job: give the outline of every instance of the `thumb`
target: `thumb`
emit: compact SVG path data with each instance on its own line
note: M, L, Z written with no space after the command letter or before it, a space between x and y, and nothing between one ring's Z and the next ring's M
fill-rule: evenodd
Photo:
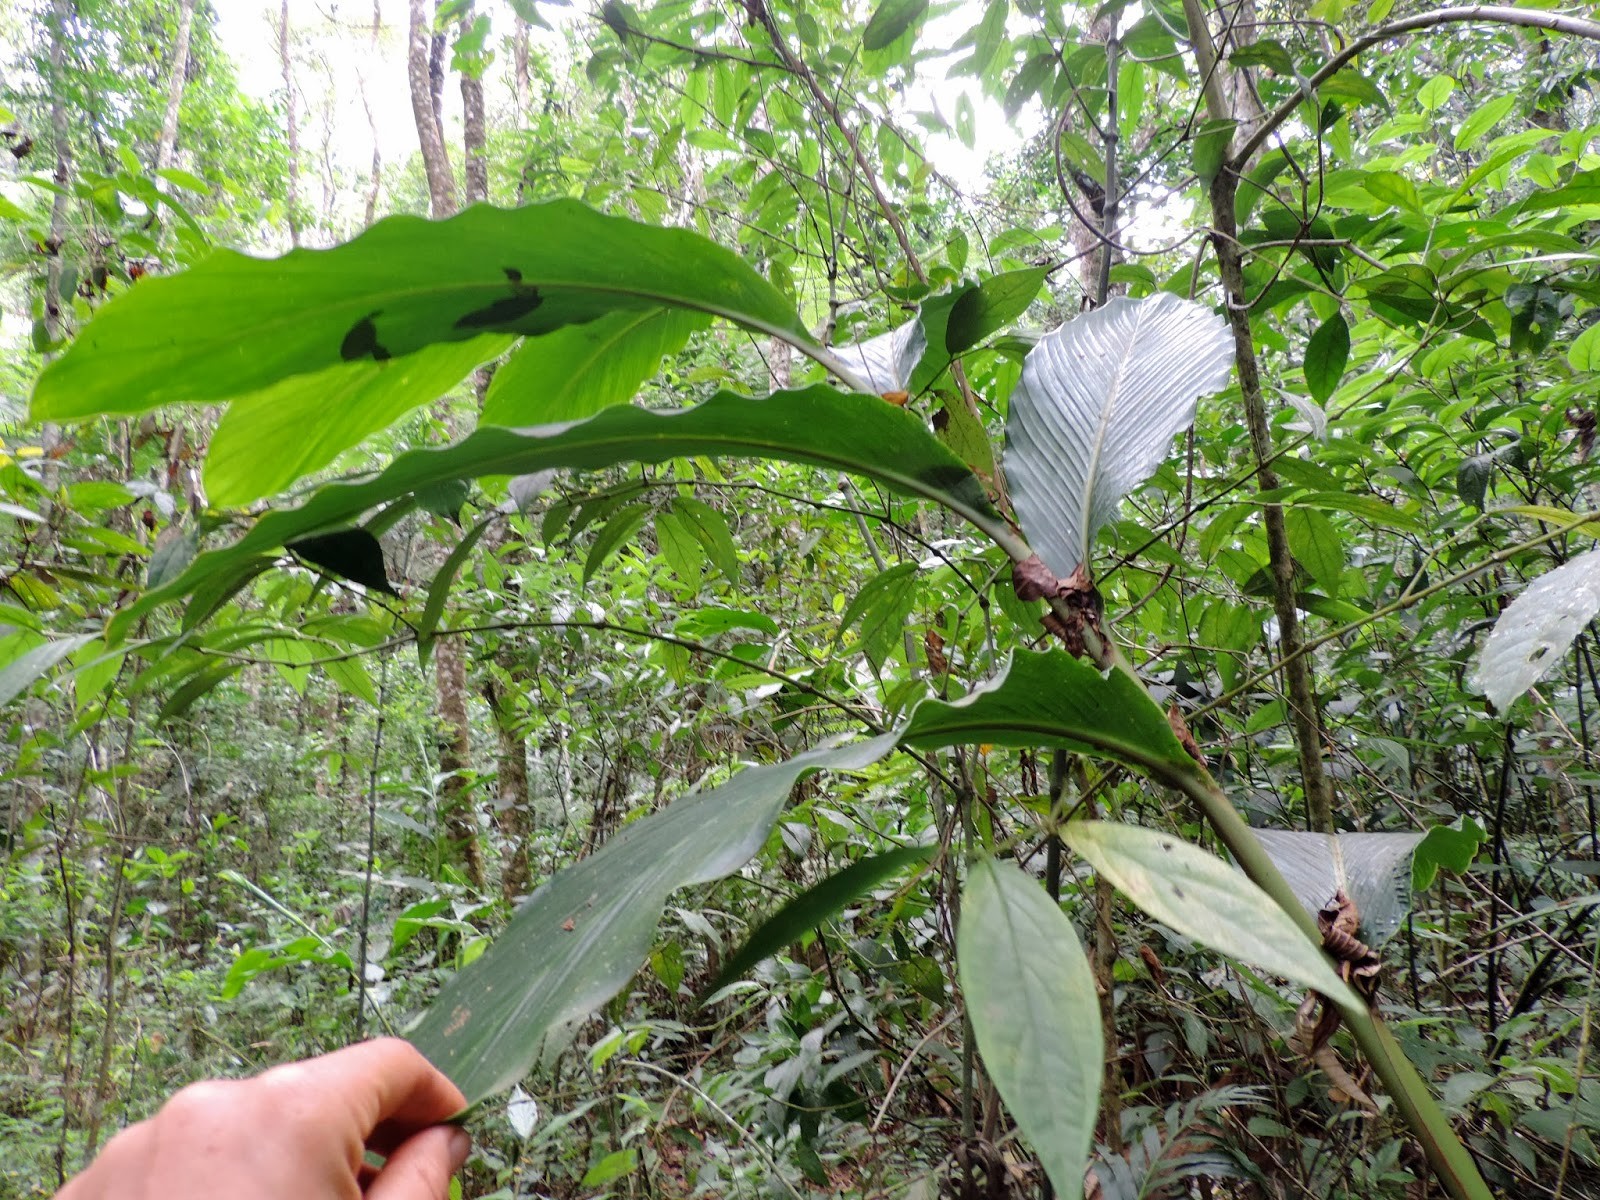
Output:
M471 1146L470 1138L464 1129L451 1126L432 1126L410 1137L390 1155L366 1192L367 1200L444 1200L448 1197L451 1177L465 1162Z

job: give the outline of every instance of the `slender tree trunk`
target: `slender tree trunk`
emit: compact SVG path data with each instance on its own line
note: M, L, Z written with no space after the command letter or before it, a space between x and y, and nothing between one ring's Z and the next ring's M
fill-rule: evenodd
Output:
M179 127L180 110L186 83L195 0L182 0L180 8L169 78L166 110L155 158L155 170L159 172L172 165Z
M463 138L465 191L468 204L487 201L488 189L488 165L486 153L486 124L483 86L481 76L470 71L463 71L459 80L463 106ZM460 18L463 30L474 20L473 7L469 0Z
M287 144L287 170L286 199L291 245L298 248L301 244L302 232L299 192L299 164L300 155L297 112L290 46L289 0L282 0L278 28L280 69L284 88Z
M528 844L531 831L529 789L526 754L523 740L518 732L510 695L491 678L484 685L483 693L495 720L498 750L495 821L507 845L501 869L501 892L507 903L513 903L527 891L530 875Z
M67 333L66 311L72 297L62 295L73 161L69 130L69 119L62 80L65 73L66 45L73 14L73 0L53 0L51 12L51 37L49 55L51 74L50 122L55 158L53 179L57 187L52 203L47 244L49 256L46 268L43 317L47 339L53 345L61 340ZM59 426L46 422L41 429L41 442L45 452L45 480L50 490L54 491L57 473L53 451L60 441Z
M418 133L420 150L428 183L432 215L437 219L453 214L457 207L455 184L450 171L447 149L443 137L442 124L436 117L430 77L431 28L424 0L410 0L408 36L408 81L414 118Z
M459 852L466 876L474 887L483 889L485 878L476 820L464 776L471 763L471 738L468 707L468 681L464 652L458 639L448 638L438 641L434 655L435 682L439 727L439 770L444 779L440 795L441 816L446 833ZM450 169L432 68L440 62L424 0L409 0L408 80L421 154L429 187L431 213L436 219L447 217L457 211L457 194ZM443 555L430 556L433 570L441 568Z
M519 16L514 18L512 41L512 74L515 122L519 127L526 124L531 98L529 24Z
M359 74L361 96L371 132L373 143L369 188L366 197L364 227L369 226L375 221L381 189L382 151L376 119L368 93L366 76L364 71ZM381 0L374 0L372 22L369 40L369 62L378 62L379 40L382 25Z
M1298 612L1293 563L1282 505L1269 503L1262 506L1274 592L1274 604L1289 714L1300 760L1303 788L1312 829L1333 833L1333 789L1322 760L1323 736L1321 714ZM1271 492L1281 485L1273 465L1275 455L1250 322L1241 248L1234 215L1240 165L1229 163L1219 170L1210 187L1213 232L1228 321L1234 337L1237 370L1260 490ZM1189 0L1184 7L1193 29L1193 41L1201 69L1207 78L1206 103L1212 118L1230 118L1232 114L1215 48L1199 4Z

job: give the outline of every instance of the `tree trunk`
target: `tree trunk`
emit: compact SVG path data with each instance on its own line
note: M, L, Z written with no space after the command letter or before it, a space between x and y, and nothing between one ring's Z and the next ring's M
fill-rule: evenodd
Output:
M531 830L528 773L524 743L516 728L515 714L506 691L491 678L484 685L483 694L495 719L498 749L495 821L507 844L501 870L501 892L508 904L515 904L518 897L526 893L530 878L528 843Z
M373 224L375 220L381 188L382 152L376 119L367 90L366 77L363 71L359 76L362 102L369 122L373 143L369 188L366 197L364 227ZM369 40L369 62L377 62L379 53L379 38L382 26L381 0L374 0L372 22Z
M1321 715L1298 613L1293 561L1282 505L1269 503L1262 506L1274 592L1274 603L1287 702L1302 772L1302 783L1311 829L1334 833L1332 784L1322 764L1323 733ZM1251 328L1235 212L1239 165L1229 164L1218 172L1210 187L1214 247L1217 253L1227 318L1234 337L1238 377L1260 490L1271 492L1281 485L1273 465L1275 454ZM1198 4L1190 0L1184 6L1194 32L1193 42L1202 72L1207 76L1206 103L1212 118L1233 117L1215 47Z
M515 122L519 127L526 124L531 98L529 39L530 28L528 22L519 16L513 18L512 50L514 113Z
M287 161L286 205L292 247L300 247L302 232L299 202L299 143L297 115L290 49L289 0L282 0L278 30L280 67L285 94Z
M436 219L452 215L457 209L456 189L450 170L441 121L437 119L430 70L431 25L424 0L410 0L407 61L409 90L429 192L431 212Z
M465 189L467 204L487 201L488 185L488 165L486 153L486 124L483 86L481 76L468 71L462 71L460 85L463 107L463 138ZM474 19L473 6L469 1L460 17L462 28L466 29Z
M182 98L185 90L195 0L182 0L174 45L169 78L166 109L154 165L157 172L172 166L178 131Z

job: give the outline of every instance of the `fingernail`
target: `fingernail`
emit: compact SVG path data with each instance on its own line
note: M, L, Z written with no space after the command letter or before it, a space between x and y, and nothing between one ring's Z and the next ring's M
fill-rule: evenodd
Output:
M464 1129L456 1128L451 1134L449 1149L452 1173L459 1171L464 1164L471 1150L471 1139L469 1135Z

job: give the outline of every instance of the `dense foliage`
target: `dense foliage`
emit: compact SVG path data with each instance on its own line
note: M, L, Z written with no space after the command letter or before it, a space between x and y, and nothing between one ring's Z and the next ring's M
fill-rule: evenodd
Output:
M475 1101L464 1195L1287 1196L1600 1196L1600 1086L1594 1075L1600 581L1594 442L1600 359L1600 24L1570 5L1438 10L1387 0L800 4L555 6L451 0L332 22L274 5L285 90L266 104L241 92L207 0L38 0L0 13L4 360L0 378L0 981L0 1195L41 1196L186 1080L257 1069L385 1030L408 1033ZM421 154L351 167L334 110L307 112L295 74L406 48ZM1002 127L1020 134L962 182Z

